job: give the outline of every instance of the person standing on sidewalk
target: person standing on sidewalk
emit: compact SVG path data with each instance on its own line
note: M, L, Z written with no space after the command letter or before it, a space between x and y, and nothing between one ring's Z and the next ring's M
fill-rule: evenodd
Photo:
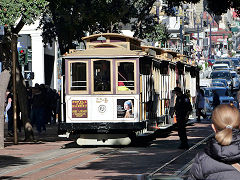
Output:
M197 97L197 114L198 116L197 120L198 122L202 121L200 119L201 115L204 119L207 117L206 114L205 114L202 112L204 108L204 104L205 102L204 97L204 93L203 89L200 89Z
M8 120L8 136L14 137L13 136L14 131L13 124L13 95L8 89L6 92L7 99L6 97L6 105L7 103L5 110L6 114L7 112Z
M240 179L240 145L240 114L238 109L234 106L227 104L221 104L215 108L212 114L212 127L215 133L215 136L209 139L205 148L204 152L201 152L196 155L190 171L190 175L187 180L195 180L199 179L212 180L235 180Z
M36 124L37 132L38 130L38 135L40 135L42 131L46 132L45 121L45 106L48 102L46 100L44 91L44 87L40 86L36 88L36 91L33 97L32 104L31 120L32 124Z
M187 149L189 148L187 136L186 131L186 123L192 110L192 106L190 100L188 96L184 94L183 93L180 87L175 87L173 91L177 96L175 106L174 108L176 116L177 121L178 135L180 139L181 143L179 147L181 149Z
M219 105L220 103L220 99L218 94L215 89L213 92L213 104L212 102L213 109Z

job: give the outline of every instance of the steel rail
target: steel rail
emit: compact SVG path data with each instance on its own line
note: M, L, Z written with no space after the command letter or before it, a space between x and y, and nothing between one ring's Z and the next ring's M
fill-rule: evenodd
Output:
M179 155L175 157L160 167L151 173L148 173L147 178L150 179L161 170L167 166L181 157L194 149L195 149L202 144L212 137L215 134L213 133L211 134L205 138L194 145L195 146L190 147L190 148ZM177 175L181 173L180 172L184 171L183 170L180 170L176 171L176 173ZM189 167L190 166L185 167L184 165L185 168L182 169L185 169Z

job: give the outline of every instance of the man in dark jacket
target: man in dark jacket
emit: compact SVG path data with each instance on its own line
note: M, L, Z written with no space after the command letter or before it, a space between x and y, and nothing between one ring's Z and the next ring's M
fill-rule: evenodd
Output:
M220 99L218 94L215 89L213 92L213 104L212 102L213 109L219 105L220 103Z
M183 93L180 87L175 87L173 91L177 96L175 106L174 108L177 120L178 133L181 143L179 147L181 149L187 149L189 148L188 141L186 133L186 123L188 120L189 114L190 114L192 110L192 106L188 96L184 94Z

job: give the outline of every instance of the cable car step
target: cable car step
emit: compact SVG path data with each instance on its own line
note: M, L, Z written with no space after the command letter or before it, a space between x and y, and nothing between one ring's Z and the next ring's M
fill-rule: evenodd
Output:
M143 133L138 135L138 137L144 137L154 134L155 131L147 131Z
M160 126L159 125L159 129L166 129L172 126L172 124L168 124Z

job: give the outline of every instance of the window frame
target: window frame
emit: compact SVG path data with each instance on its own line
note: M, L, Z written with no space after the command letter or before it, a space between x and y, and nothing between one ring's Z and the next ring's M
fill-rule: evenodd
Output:
M68 73L69 71L68 76L68 94L88 94L89 90L89 75L88 70L89 62L85 60L72 60L68 61ZM86 65L86 86L87 86L86 90L71 90L72 85L72 81L71 74L72 74L71 69L73 63L85 63Z
M113 94L113 81L114 83L113 78L113 60L111 59L91 59L91 88L92 86L91 90L91 94ZM96 62L97 61L109 61L110 63L110 85L111 91L94 91L94 69L93 71L94 66L94 62Z
M116 81L115 85L116 89L116 94L136 94L137 90L137 61L135 60L116 60L115 63L115 68L116 76L115 74ZM124 91L119 91L118 88L118 63L123 63L126 62L130 62L134 64L134 90Z

